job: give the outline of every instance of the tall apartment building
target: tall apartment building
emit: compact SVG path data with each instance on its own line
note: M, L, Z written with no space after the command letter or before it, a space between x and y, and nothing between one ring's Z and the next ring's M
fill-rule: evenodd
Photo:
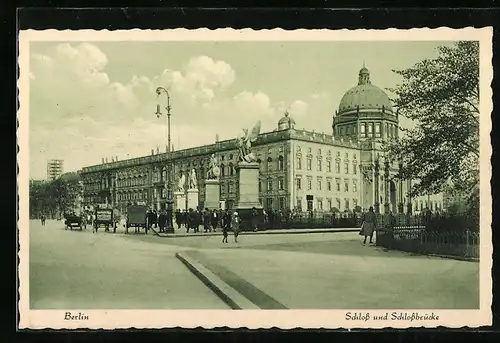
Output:
M52 159L47 161L47 179L50 180L54 180L58 178L59 176L63 174L64 166L63 160L56 159Z

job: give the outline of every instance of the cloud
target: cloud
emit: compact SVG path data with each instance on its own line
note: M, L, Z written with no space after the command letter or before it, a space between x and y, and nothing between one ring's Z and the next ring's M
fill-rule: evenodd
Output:
M120 159L148 154L159 145L162 152L166 147L166 115L157 118L154 114L158 103L162 113L166 112L167 98L163 93L158 97L155 91L160 84L170 92L172 144L185 148L214 142L216 133L222 139L233 139L243 128L253 126L257 120L262 120L262 131L270 131L276 127L276 123L283 113L282 101L274 101L262 91L239 89L236 83L236 72L227 62L215 60L207 56L198 56L191 58L178 71L163 65L155 76L133 75L126 83L111 80L106 70L109 63L108 57L97 46L88 43L74 44L63 43L55 46L44 54L32 54L30 64L30 140L32 177L45 178L45 161L50 158L61 158L65 160L65 170L75 170L84 166L100 163L102 157L119 156ZM310 107L305 101L297 100L291 103L289 111L293 116L304 117Z

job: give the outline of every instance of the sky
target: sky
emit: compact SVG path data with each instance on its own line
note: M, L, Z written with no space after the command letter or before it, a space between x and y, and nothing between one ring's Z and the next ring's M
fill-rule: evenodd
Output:
M236 138L243 129L252 127L258 120L262 121L261 132L274 130L286 109L296 122L296 127L331 134L332 117L344 93L357 84L359 70L365 65L370 71L372 84L384 89L394 87L402 80L391 70L407 68L424 59L437 57L437 46L452 44L448 42L228 42L146 42L123 41L119 42L30 42L30 179L45 179L47 159L63 159L65 172L78 170L85 166L100 164L102 158L116 157L120 160L147 155L159 145L161 153L166 151L166 114L158 118L155 114L158 103L165 114L167 99L163 94L159 98L155 92L158 85L170 90L172 144L176 150L214 143L217 134L221 140Z

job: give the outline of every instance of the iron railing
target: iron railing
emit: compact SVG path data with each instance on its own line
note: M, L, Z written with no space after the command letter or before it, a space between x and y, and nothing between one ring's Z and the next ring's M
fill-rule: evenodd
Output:
M479 223L476 219L462 215L444 216L392 216L379 216L379 223L376 235L376 244L385 248L420 254L428 254L459 257L471 259L478 259L480 242L479 235Z

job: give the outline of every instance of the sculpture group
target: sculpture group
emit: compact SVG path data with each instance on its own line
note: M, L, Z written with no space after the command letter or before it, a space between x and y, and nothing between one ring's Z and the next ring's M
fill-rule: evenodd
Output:
M177 192L185 193L186 176L181 171L181 175L179 177L177 185ZM197 180L196 173L195 169L192 169L189 176L189 184L188 182L189 189L197 189Z
M217 156L216 158L215 154L212 154L210 160L209 168L207 174L207 179L210 180L214 180L219 178L220 173L220 169L218 165Z
M261 125L261 121L258 121L252 129L243 129L243 134L237 138L235 144L238 150L238 163L240 167L238 170L239 196L238 204L241 210L254 208L260 206L258 199L258 181L259 169L256 156L252 150L252 146L256 141L260 133ZM177 188L175 193L176 203L176 209L184 210L191 208L197 208L199 203L198 198L198 182L195 168L188 173L180 173L177 183ZM219 208L220 204L220 183L219 179L221 171L216 154L211 154L207 172L204 179L205 191L204 206L207 208ZM188 188L186 191L186 182Z
M239 152L239 162L243 162L250 163L255 162L257 159L251 149L253 144L257 139L257 138L260 133L261 122L260 119L250 132L248 129L243 129L243 135L237 138L237 144Z

